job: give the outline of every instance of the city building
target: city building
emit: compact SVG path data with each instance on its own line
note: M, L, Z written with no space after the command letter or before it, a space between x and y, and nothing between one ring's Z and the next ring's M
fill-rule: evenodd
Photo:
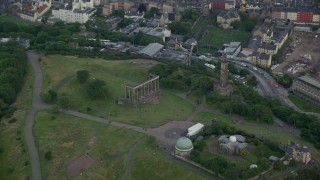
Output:
M212 9L215 10L224 10L225 8L225 0L213 0L212 3Z
M231 155L236 154L236 155L240 155L242 150L246 148L248 144L246 143L245 142L245 137L244 137L240 135L235 135L231 136L225 135L223 135L218 139L219 143L219 147L221 152Z
M38 19L42 17L43 15L44 14L50 9L51 5L51 0L47 1L49 2L45 1L39 1L34 3L30 2L23 2L21 5L20 13L18 13L19 17L25 20L26 20L34 22Z
M145 47L141 50L140 51L139 53L145 55L152 57L156 55L155 54L162 50L164 46L162 44L156 43L150 43L149 45Z
M278 46L273 44L269 44L264 43L260 44L259 43L257 51L261 53L263 53L271 55L275 55L278 51Z
M272 56L268 54L256 52L254 52L249 56L249 60L253 63L259 66L266 68L271 66L271 64Z
M293 93L305 99L315 103L318 104L320 104L320 81L310 76L301 76L303 77L299 77L294 80L292 86Z
M184 157L189 155L193 149L193 145L191 140L189 138L185 137L182 137L178 139L175 146L175 155L180 157Z
M320 21L319 15L320 17L320 12L317 8L302 6L298 6L298 5L294 7L286 7L282 6L273 8L272 13L272 19L277 20L283 20L287 21L288 20L292 21L297 24L314 24L319 25Z
M289 142L287 148L286 146L285 159L288 160L293 160L299 162L303 162L301 163L308 164L310 162L311 158L311 154L308 148L305 146L300 147L300 145L293 142Z
M122 0L114 0L116 1L111 1L104 6L103 9L103 15L107 16L111 15L114 11L118 10L122 10L126 12L132 9L135 5L136 4L130 1Z
M67 3L64 8L65 9L53 9L52 11L52 15L56 18L60 19L65 22L69 23L73 23L77 22L83 24L87 22L90 19L91 15L92 17L96 11L96 8L94 8L93 1L94 0L87 1L83 2L85 1L79 0L81 1L75 0L71 3Z
M224 44L224 50L219 50L218 52L222 53L222 54L227 56L227 58L230 58L238 56L239 52L240 54L241 48L241 43L239 42L231 42L228 44Z
M235 9L231 9L227 11L223 11L218 14L217 18L217 22L220 23L220 24L223 29L227 29L234 28L231 25L231 23L236 21L240 21L240 17L238 13Z
M140 13L141 12L127 11L124 16L124 18L132 19L136 21L139 19L143 19L144 17L144 12Z

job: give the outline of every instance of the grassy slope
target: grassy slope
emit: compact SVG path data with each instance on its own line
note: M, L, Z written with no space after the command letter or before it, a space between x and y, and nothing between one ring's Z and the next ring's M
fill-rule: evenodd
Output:
M239 41L243 45L246 43L251 33L243 31L231 30L230 31L222 29L216 28L213 29L210 29L207 35L204 35L201 41L206 44L212 44L218 47L222 47L222 46L224 43L228 43L232 41Z
M182 99L173 95L165 90L161 92L160 103L155 105L143 104L135 107L124 105L119 105L115 103L118 98L124 96L124 84L137 84L134 82L143 82L146 78L148 69L152 66L148 63L144 65L129 63L132 61L109 61L97 59L83 59L71 57L55 56L44 57L41 64L44 70L45 78L44 82L45 86L44 89L48 90L53 87L66 77L72 76L77 70L86 69L90 72L90 77L104 80L106 82L108 90L108 97L104 100L91 100L86 93L86 86L74 80L67 84L58 91L68 94L71 100L71 109L91 114L97 116L101 116L108 119L146 127L151 126L156 126L170 120L184 120L194 110L193 106ZM86 112L87 107L91 107L92 111ZM147 61L151 63L153 61Z
M0 18L0 22L13 22L20 26L28 26L32 23L31 22L23 20L23 19L17 17L9 16L1 16Z
M320 113L320 106L317 105L310 102L304 100L297 96L293 95L289 95L289 99L299 108L303 111L310 112L315 112Z
M88 148L90 139L95 136L96 138L96 142L90 154L93 159L98 162L94 165L79 178L82 179L97 179L103 177L107 177L111 179L120 179L123 173L126 161L127 152L131 146L137 142L143 135L139 133L125 129L100 124L79 118L64 114L56 114L54 119L51 118L52 114L45 112L39 112L36 118L35 130L36 142L39 150L42 168L43 177L47 179L66 179L67 173L67 167L70 162L78 158L84 154ZM51 161L47 161L44 157L45 151L51 151L53 159Z
M28 154L27 148L24 144L23 128L26 117L31 105L33 79L34 75L30 63L28 69L28 73L26 76L24 84L21 91L18 95L17 99L13 106L15 106L17 109L13 116L17 121L13 123L8 123L8 119L3 119L0 123L0 148L4 151L0 155L0 179L26 179L32 177L31 172L31 165ZM9 169L13 170L13 172L9 174Z
M165 179L169 180L184 179L194 179L192 180L200 179L204 179L186 168L175 163L163 157L161 150L155 149L153 141L150 137L144 144L140 144L135 151L133 155L132 164L131 170L129 174L128 179L147 179L151 180L155 179Z
M269 125L264 125L256 124L253 122L248 123L244 124L236 125L232 122L235 118L225 115L223 115L203 112L197 114L194 120L194 122L202 122L205 124L209 124L212 119L212 118L216 118L225 123L235 126L236 128L244 130L249 133L254 134L258 136L263 136L263 137L282 144L283 145L287 144L289 139L290 140L296 142L296 143L306 145L311 151L313 158L320 160L320 152L310 143L303 140L302 138L294 136L293 135L282 132L280 127L277 128L276 131L271 131L267 128L268 126Z

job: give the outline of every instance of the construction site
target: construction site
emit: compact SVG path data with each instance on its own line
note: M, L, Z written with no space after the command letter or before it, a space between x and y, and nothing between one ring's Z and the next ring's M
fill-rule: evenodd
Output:
M296 75L300 73L300 72L304 72L312 74L316 76L320 76L320 37L312 33L299 32L295 32L292 37L293 41L289 45L285 51L282 63L274 65L271 68L273 72L279 75L285 74Z

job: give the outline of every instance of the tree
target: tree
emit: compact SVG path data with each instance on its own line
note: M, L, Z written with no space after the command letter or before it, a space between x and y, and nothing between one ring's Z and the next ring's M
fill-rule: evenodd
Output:
M66 96L68 95L64 94L60 96L59 95L58 102L58 106L62 108L68 108L70 105L70 99Z
M137 12L143 13L141 12L146 12L147 10L147 8L145 4L139 4L139 6L137 10L139 11Z
M194 22L199 17L199 13L196 11L190 8L189 8L185 10L184 11L182 17L183 20L188 21Z
M173 23L169 24L169 28L170 28L173 34L185 35L190 32L192 25L190 23L186 22L171 22Z
M46 151L45 154L45 158L48 162L49 161L53 158L52 157L51 151Z
M1 99L7 104L12 104L15 100L16 96L15 98L15 90L12 86L11 84L7 83L5 84L1 84L0 87L0 99Z
M206 76L197 76L193 78L192 79L192 88L194 91L198 91L198 95L203 95L209 90L212 88L212 83L210 79Z
M83 83L87 81L89 77L89 71L85 70L79 70L81 71L77 71L77 78L80 83Z
M146 18L150 18L154 17L154 15L158 13L159 10L157 8L153 7L149 10L149 11L145 13L144 17Z
M272 122L273 124L273 114L270 108L266 106L260 104L256 104L256 106L255 104L253 108L254 112L254 116L253 114L255 120L260 121L271 124Z
M231 26L235 29L239 29L239 28L241 25L240 21L235 21L231 23Z
M89 83L86 90L87 90L87 93L89 97L93 99L104 98L106 97L106 90L104 88L105 84L106 85L104 81L96 79L96 80L93 81Z
M246 158L249 154L248 150L244 149L242 149L241 152L240 152L242 157Z

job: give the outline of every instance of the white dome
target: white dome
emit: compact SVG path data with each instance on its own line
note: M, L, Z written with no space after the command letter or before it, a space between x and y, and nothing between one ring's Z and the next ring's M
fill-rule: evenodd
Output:
M236 142L237 140L235 136L230 136L229 139L231 142Z

